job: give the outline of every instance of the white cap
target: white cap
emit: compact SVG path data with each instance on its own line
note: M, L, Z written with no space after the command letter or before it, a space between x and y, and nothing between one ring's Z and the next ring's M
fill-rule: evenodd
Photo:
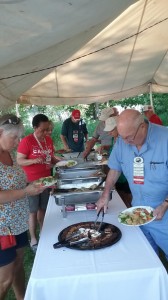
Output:
M153 107L150 105L144 105L143 110L143 112L150 111L148 110L153 110Z
M109 108L104 108L101 112L99 119L100 121L104 121L108 119L106 118L108 118L115 113L113 108L111 107L107 107Z
M104 131L112 131L116 126L117 128L117 117L115 116L116 117L111 117L106 120L105 122L105 126Z

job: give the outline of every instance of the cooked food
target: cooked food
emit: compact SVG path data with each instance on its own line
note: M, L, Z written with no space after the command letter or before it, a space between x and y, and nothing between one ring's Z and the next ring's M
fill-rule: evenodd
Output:
M100 170L100 171L95 172L90 175L89 177L93 177L102 176L105 174Z
M74 237L75 235L74 239L72 236L71 242L77 241L83 238L89 238L89 243L94 243L99 242L97 243L101 242L99 240L102 234L102 233L98 231L95 229L93 229L89 227L79 227L77 231L78 234L76 235L75 233ZM88 244L88 241L87 242Z
M72 189L69 190L71 191L80 192L84 192L89 190L89 188L81 187L80 188Z
M153 219L153 211L148 211L147 209L143 208L136 208L129 212L129 211L124 213L124 212L119 214L119 219L121 223L129 225L139 225L144 224L148 222Z
M68 161L66 165L67 167L71 167L77 164L76 163L75 161Z
M70 191L81 192L93 191L97 189L98 185L96 184L94 184L89 187L88 188L84 187L77 188L69 189ZM100 186L99 189L102 189Z
M62 167L66 168L74 166L78 163L77 162L73 160L62 160L56 163L57 168L58 167Z
M34 180L34 184L38 185L49 186L53 185L57 180L53 176L49 176L47 177L43 177L35 181Z
M117 242L121 237L121 233L119 229L115 226L111 224L105 223L104 222L101 228L101 232L97 231L100 224L100 222L96 223L96 228L94 222L80 222L82 223L75 224L70 226L66 228L60 233L59 237L59 241L63 242L67 240L71 242L79 241L80 240L87 237L86 242L85 242L79 245L72 245L74 246L69 248L76 248L81 250L94 249L98 249L100 248L109 246Z
M90 186L89 189L94 190L96 189L98 185L96 184L94 184Z

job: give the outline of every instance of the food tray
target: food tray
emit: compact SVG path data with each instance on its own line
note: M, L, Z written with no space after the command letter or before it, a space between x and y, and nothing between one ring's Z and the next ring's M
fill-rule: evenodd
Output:
M77 170L93 168L96 169L100 169L101 167L102 166L98 166L95 164L99 161L94 162L96 161L84 161L83 159L75 158L75 161L77 161L77 165L72 167L71 166L71 170L72 170L76 169ZM56 172L60 173L61 172L68 170L70 170L69 168L64 167L58 168L60 167L55 166L56 170Z
M58 179L57 182L57 188L62 189L82 188L89 188L93 185L98 185L102 181L105 176L104 174L103 176L95 177L78 178L68 179Z
M54 194L55 201L57 205L61 205L64 203L65 205L74 204L88 203L92 202L93 203L97 201L101 195L103 190L102 189L98 189L93 191L91 190L83 192L74 192L62 193Z
M66 206L69 205L80 205L88 203L95 203L100 197L103 191L104 190L100 188L96 190L93 190L95 191L90 190L83 192L73 192L63 193L53 194L53 197L54 195L56 205L62 206L62 209L63 217L66 217L67 215ZM110 191L109 197L110 201L112 198L112 194L113 190Z
M58 174L58 178L61 179L66 179L79 178L96 177L101 176L101 174L104 175L104 174L101 167L100 166L96 166L96 167L85 168L81 169L82 168L64 169L59 171ZM100 172L100 176L99 174Z
M62 156L66 158L67 159L74 159L78 158L79 160L83 160L82 153L83 152L70 152L68 153L62 153ZM95 156L95 154L96 153L92 152L88 155L88 160L94 160Z

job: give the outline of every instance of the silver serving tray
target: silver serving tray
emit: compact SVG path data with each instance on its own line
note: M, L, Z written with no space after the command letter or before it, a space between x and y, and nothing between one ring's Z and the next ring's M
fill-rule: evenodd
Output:
M77 160L75 159L83 160L82 153L83 152L71 152L67 153L63 153L62 156L67 159L73 159ZM94 160L95 158L95 153L94 151L92 152L88 155L88 160Z
M91 168L96 170L101 168L103 166L97 165L96 164L98 161L97 162L93 161L84 161L84 159L82 159L76 158L78 159L72 159L78 163L74 166L68 168L66 167L59 167L55 166L56 170L56 172L61 173L67 171L69 172L70 171L78 169L77 170L89 169Z
M60 206L65 205L76 204L91 203L95 203L100 197L103 191L103 189L100 189L92 191L91 190L83 192L75 192L63 193L53 194L56 204ZM110 200L112 197L112 192L114 191L111 191L109 197Z
M95 177L80 178L62 179L58 179L57 182L57 188L62 189L82 188L89 188L93 185L98 185L102 181L105 176L104 174L103 176Z
M104 174L102 170L102 168L98 167L99 168L94 168L90 167L92 168L77 169L79 168L67 169L65 169L59 172L58 173L58 179L65 179L84 178L95 177L104 176Z

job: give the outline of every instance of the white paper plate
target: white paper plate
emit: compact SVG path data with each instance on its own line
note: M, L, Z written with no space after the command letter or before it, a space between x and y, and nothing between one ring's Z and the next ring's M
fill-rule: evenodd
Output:
M151 216L149 220L147 217L147 220L142 224L135 220L134 216L133 211L137 210L137 209L143 212L144 208L148 213L153 215L153 208L149 206L136 206L126 209L119 214L118 217L118 221L122 224L126 226L141 226L149 223L153 221L156 217L157 216ZM135 221L134 224L129 224L130 219L129 216L134 218ZM144 213L144 217L146 216L148 215ZM143 218L143 217L141 218L142 220ZM141 214L142 216L142 213Z
M52 176L47 176L49 177L43 177L39 179L34 181L34 184L38 185L42 185L48 187L54 185L57 181L57 179Z
M76 165L77 165L77 161L71 160L62 160L56 163L57 168L58 167L69 167L67 168L72 167ZM69 165L72 163L73 163L73 165Z

